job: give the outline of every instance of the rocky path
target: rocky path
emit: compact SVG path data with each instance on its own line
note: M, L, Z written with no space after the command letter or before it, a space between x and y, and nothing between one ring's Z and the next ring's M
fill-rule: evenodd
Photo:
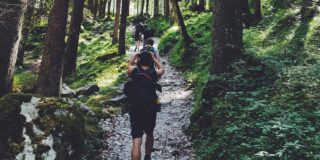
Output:
M161 60L164 66L166 72L159 83L163 86L163 92L159 93L162 105L162 111L157 116L157 122L154 134L155 134L155 152L152 153L152 159L157 160L190 160L194 159L193 154L193 150L188 136L183 131L188 127L189 123L192 99L192 90L186 90L187 87L181 73L172 68L168 62L168 57L162 57ZM100 125L105 130L105 148L102 149L100 155L101 159L112 160L130 160L131 143L132 141L130 134L130 125L128 113L123 113L112 118L102 121ZM129 49L129 54L133 53L134 45ZM160 39L155 38L156 46ZM144 149L142 149L142 155L144 155Z

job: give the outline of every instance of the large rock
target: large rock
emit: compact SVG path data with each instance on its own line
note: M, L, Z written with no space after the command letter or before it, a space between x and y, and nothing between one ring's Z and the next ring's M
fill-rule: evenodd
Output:
M64 97L69 97L77 95L75 94L77 93L65 84L63 84L61 88L61 92L60 90L61 94L61 96Z
M32 95L20 94L10 94L0 98L0 159L50 159L49 156L53 159L65 160L80 159L84 151L84 142L85 134L84 119L78 107L72 105L58 98L39 98Z
M81 87L77 89L76 90L76 95L83 95L88 96L94 94L94 93L99 91L100 89L97 84L91 83L93 84L89 84L83 87Z

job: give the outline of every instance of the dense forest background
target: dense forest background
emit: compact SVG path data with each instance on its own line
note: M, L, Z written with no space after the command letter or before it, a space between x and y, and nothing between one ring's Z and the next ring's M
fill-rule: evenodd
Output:
M43 154L50 155L54 147L57 159L96 159L102 145L103 132L97 123L101 120L127 111L125 104L107 106L106 102L121 92L119 86L127 80L126 65L128 58L127 50L134 44L132 33L134 26L137 22L144 22L152 32L154 37L160 37L159 48L161 55L169 58L170 64L182 72L187 84L187 89L193 89L191 124L185 132L190 135L196 159L320 159L320 60L320 0L126 0L33 0L0 0L0 97L0 159L8 159L30 155L42 159L47 159ZM21 116L22 106L37 106L39 115L30 120ZM37 144L32 154L25 151L26 144ZM46 138L53 143L44 144L41 142ZM40 134L35 128L41 128ZM60 141L52 139L60 137Z

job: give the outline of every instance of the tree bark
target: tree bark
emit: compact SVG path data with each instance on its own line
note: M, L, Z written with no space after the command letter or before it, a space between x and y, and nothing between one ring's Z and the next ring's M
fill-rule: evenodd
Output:
M92 14L93 12L94 19L98 18L97 17L98 12L98 8L99 0L94 0L94 4Z
M255 22L258 22L262 20L261 4L261 1L259 0L255 0L253 1L254 11L254 16Z
M91 10L92 13L93 6L94 4L94 0L88 0L88 9Z
M240 5L241 11L241 17L242 21L247 29L249 27L252 25L253 21L252 15L250 11L249 5L249 1L247 0L240 0L241 2L240 1L241 7Z
M141 9L140 14L143 15L144 11L145 0L141 0Z
M220 74L226 71L229 64L234 60L242 57L243 44L242 33L241 13L239 9L240 4L238 0L216 0L214 6L213 12L212 39L212 65L211 72L216 74Z
M64 75L68 75L72 74L76 72L76 65L78 49L79 42L79 38L81 27L82 22L83 18L84 0L73 0L73 9L71 17L71 20L69 28L68 38L67 43L65 56L64 63Z
M205 0L199 0L199 11L205 11L205 4L206 6Z
M140 10L139 11L140 4L140 0L138 0L136 1L136 5L137 9L136 7L137 11L137 15L138 15Z
M107 16L108 20L111 16L111 4L112 0L108 0L108 5L107 3L108 9Z
M154 17L157 17L159 14L159 0L154 0Z
M126 33L127 17L129 9L129 2L130 4L129 0L124 0L122 1L122 5L121 22L120 28L119 41L119 46L118 50L120 55L125 55L126 53L126 45L125 41L126 37Z
M33 0L29 0L28 2L26 11L24 15L24 23L22 31L22 40L20 45L17 59L16 66L23 66L24 58L24 49L27 43L28 38L29 34L30 28L32 25L32 19L34 8L35 1Z
M118 32L119 28L119 24L120 12L121 0L116 0L116 13L114 22L114 26L113 37L112 44L114 44L118 43L119 39Z
M303 21L307 21L311 19L314 13L313 12L311 8L310 8L312 5L312 0L303 0L301 4L301 11L300 9L301 19Z
M60 96L60 87L62 76L63 61L65 48L65 40L66 26L68 14L68 7L69 3L68 0L55 0L54 5L49 18L48 27L46 38L44 46L44 51L41 64L38 80L37 84L36 93L43 96Z
M19 45L21 38L21 33L24 13L27 5L27 0L2 0L0 7L0 22L4 22L0 24L0 97L11 91L14 73L18 51Z
M169 18L170 10L169 0L164 0L164 16L167 20Z
M171 0L172 6L174 10L176 16L176 20L177 20L180 32L181 35L183 40L184 44L185 47L189 46L190 42L191 44L191 39L187 31L186 27L184 23L183 17L178 3L178 0Z
M149 0L146 0L146 12L144 12L148 14L149 12Z

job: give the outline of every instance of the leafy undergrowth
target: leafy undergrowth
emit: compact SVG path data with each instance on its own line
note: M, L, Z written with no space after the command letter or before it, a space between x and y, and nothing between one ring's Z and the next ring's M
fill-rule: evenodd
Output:
M248 58L235 62L230 68L230 72L219 76L209 76L210 52L210 14L194 15L190 13L185 14L188 31L194 41L191 47L191 58L186 61L183 57L181 42L175 26L168 30L162 38L159 48L163 52L170 52L170 60L177 67L183 69L187 79L190 83L195 85L195 102L190 129L194 139L194 145L198 159L320 159L319 148L320 150L320 113L319 88L320 82L319 78L320 66L319 56L320 52L318 40L320 27L320 14L305 22L300 22L299 13L294 7L270 11L267 17L255 27L245 30L244 35L245 51Z
M170 21L165 19L162 16L156 17L151 18L146 21L146 25L149 27L147 28L155 31L155 35L154 36L158 37L162 35L166 30L170 28Z

